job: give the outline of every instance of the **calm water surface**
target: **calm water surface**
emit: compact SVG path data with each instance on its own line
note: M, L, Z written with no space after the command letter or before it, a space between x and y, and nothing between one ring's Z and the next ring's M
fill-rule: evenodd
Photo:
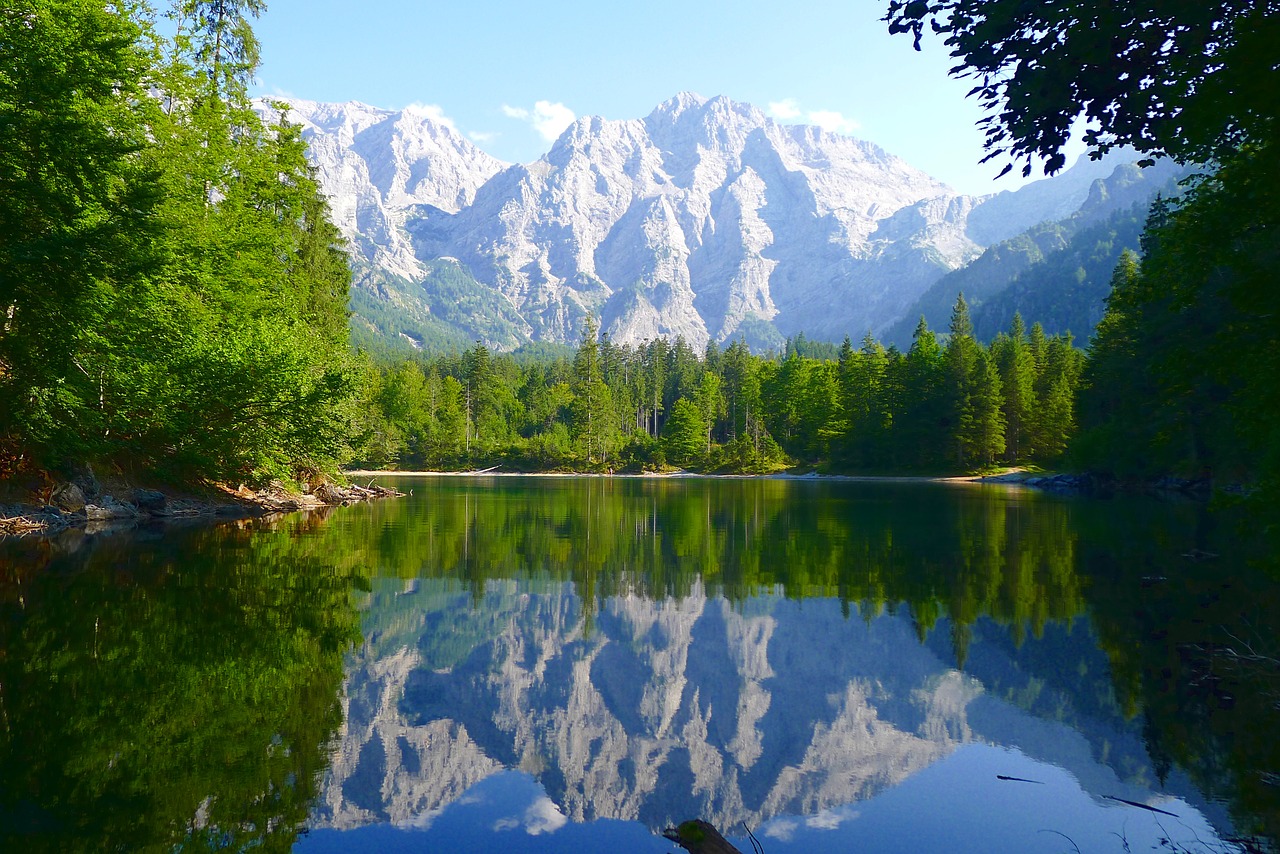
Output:
M399 482L411 498L223 528L104 534L0 544L0 842L4 850L188 850L292 847L300 851L673 851L656 833L691 817L709 820L749 852L748 828L768 854L816 851L1264 851L1280 830L1280 672L1277 667L1280 590L1274 568L1238 553L1235 523L1190 504L1060 498L1007 487L757 480L582 478L423 478Z

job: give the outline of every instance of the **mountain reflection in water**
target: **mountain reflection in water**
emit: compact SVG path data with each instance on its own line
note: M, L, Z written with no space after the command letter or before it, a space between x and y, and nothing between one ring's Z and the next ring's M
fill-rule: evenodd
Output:
M1192 505L1062 499L1014 489L761 480L557 478L435 478L402 482L413 497L269 525L48 549L36 571L30 548L0 552L6 575L0 818L27 842L96 839L90 847L200 847L211 840L312 850L670 851L655 831L696 816L713 822L746 852L749 827L771 853L816 850L1239 850L1227 838L1275 833L1274 744L1248 734L1274 731L1276 682L1222 654L1230 637L1275 638L1276 584L1232 551L1233 529ZM104 646L92 647L94 618L139 629L113 640L112 674L126 677L127 697L98 690ZM139 761L116 774L117 758L149 752L185 766L171 786ZM97 816L124 792L146 817L123 828ZM356 619L361 629L338 686L333 662ZM122 719L167 721L152 744ZM208 747L229 737L243 744L234 757ZM207 695L217 678L229 679L227 703ZM1222 555L1211 567L1180 557L1193 551ZM36 721L51 722L29 747ZM210 773L230 763L246 773Z
M957 791L934 788L899 833L911 834L924 814L935 816L952 849L1061 850L1061 831L1104 851L1161 839L1216 841L1205 815L1227 834L1232 826L1221 803L1206 799L1183 772L1153 766L1140 714L1112 687L1110 655L1088 614L1081 563L1119 533L1124 549L1151 524L1203 545L1187 508L1117 502L1082 520L1082 503L1011 490L762 481L442 480L417 485L431 499L412 523L384 507L343 523L378 531L380 576L363 607L367 641L348 671L346 725L313 827L344 831L379 823L429 834L457 803L487 797L482 781L517 771L528 777L557 818L531 821L530 850L573 850L569 828L627 820L654 830L702 816L734 836L763 828L774 850L806 849L796 829L849 828L850 806L883 802L927 768L983 767L984 778L949 779ZM987 804L970 798L1031 762L1028 773L1062 785L1024 794L1031 837L997 841L1002 790ZM1181 821L1162 829L1154 815L1109 799L1176 806ZM980 762L965 758L984 745L1005 748ZM888 836L880 843L894 851L905 840ZM970 823L975 835L966 843L956 832Z

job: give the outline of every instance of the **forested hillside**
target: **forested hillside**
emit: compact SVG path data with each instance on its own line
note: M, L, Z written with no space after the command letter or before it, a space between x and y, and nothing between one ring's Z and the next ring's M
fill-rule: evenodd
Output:
M250 107L245 88L257 65L258 49L249 20L263 8L259 0L181 0L167 10L170 38L160 37L143 3L102 4L93 0L15 0L0 11L0 479L92 463L166 476L248 479L334 468L346 454L352 392L347 323L349 268L296 127L263 124Z
M1144 168L1132 163L1121 163L1104 179L1095 180L1083 205L1069 217L1035 224L1020 234L990 246L976 260L942 277L922 296L902 320L887 331L886 340L906 347L919 316L938 327L945 322L957 292L964 292L972 308L978 336L987 341L999 330L1007 328L1015 312L1039 320L1051 334L1070 332L1085 341L1101 317L1112 270L1125 249L1138 250L1138 236L1153 198L1176 195L1187 170L1168 160Z
M1002 329L1007 328L1014 313L1036 318L1050 333L1073 333L1087 340L1102 317L1110 290L1112 271L1125 251L1138 252L1148 204L1140 203L1072 234L1062 247L1013 276L1005 287L973 310L976 335L986 341Z

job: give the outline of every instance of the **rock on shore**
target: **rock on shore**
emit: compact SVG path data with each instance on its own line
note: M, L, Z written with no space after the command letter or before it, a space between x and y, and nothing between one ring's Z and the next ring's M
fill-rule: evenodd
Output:
M198 517L223 518L244 518L330 506L347 505L355 502L402 495L398 490L371 484L367 486L344 486L326 481L300 492L291 491L276 480L264 489L253 490L241 484L237 489L222 488L202 497L191 497L154 489L124 486L104 486L90 473L72 481L59 484L47 491L44 503L0 504L0 537L49 534L72 528L99 530L105 527L126 527L140 522Z

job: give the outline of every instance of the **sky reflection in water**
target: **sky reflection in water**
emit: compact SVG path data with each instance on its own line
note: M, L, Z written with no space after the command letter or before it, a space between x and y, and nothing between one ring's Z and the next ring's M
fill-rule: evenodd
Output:
M1145 748L1140 720L1127 717L1111 685L1108 658L1088 620L1075 565L1083 536L1070 503L1033 494L910 487L882 489L766 483L653 485L548 482L447 482L430 485L432 506L408 525L424 562L416 573L388 571L375 581L363 613L368 642L348 671L348 729L302 850L395 846L418 850L672 850L655 832L689 817L707 818L748 851L747 825L770 852L828 850L1064 851L1154 850L1167 838L1193 851L1226 849L1200 810L1229 827L1225 812L1175 768L1161 784ZM533 531L550 532L550 548L527 545ZM1108 798L1148 803L1177 819Z

